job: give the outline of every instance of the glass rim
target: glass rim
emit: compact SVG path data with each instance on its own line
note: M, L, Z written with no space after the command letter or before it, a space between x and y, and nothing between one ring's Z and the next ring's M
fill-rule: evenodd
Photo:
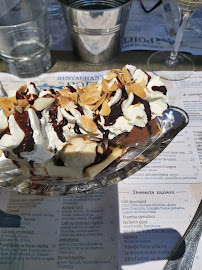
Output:
M80 8L75 6L70 5L64 0L58 0L60 4L64 7L74 10L86 12L86 11L89 12L98 12L102 11L106 12L119 9L124 7L125 6L129 5L134 0L125 0L127 1L119 6L113 7L112 7L105 9L95 9L91 8L93 9L83 8L85 7ZM73 3L76 1L72 1ZM102 1L97 1L100 2Z

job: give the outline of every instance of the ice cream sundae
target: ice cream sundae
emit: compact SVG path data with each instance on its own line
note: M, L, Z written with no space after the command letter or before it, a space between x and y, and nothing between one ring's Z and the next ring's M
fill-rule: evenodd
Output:
M41 90L32 82L21 87L13 97L0 97L0 146L6 157L12 160L22 171L27 176L59 177L67 179L74 179L93 178L122 156L130 147L134 147L140 143L145 141L160 131L157 119L167 109L168 99L166 87L157 76L151 76L142 70L130 65L126 65L121 69L115 69L108 72L100 81L88 85L84 87L66 86L61 90L50 88Z

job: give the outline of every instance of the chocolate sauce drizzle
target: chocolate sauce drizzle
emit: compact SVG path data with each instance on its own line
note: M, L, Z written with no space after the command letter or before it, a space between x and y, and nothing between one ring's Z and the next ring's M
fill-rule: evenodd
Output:
M16 99L26 99L26 93L24 93L18 90L16 93Z
M18 90L16 93L16 99L19 100L26 99L30 105L33 105L35 100L38 98L38 95L34 94L28 94L28 88L24 93Z
M72 86L66 86L71 93L77 92L77 90Z
M64 162L63 162L59 156L54 156L54 164L57 166L65 166Z
M54 95L56 95L56 91L52 88L50 88L49 91Z
M80 104L77 104L77 108L76 109L82 114L80 115L84 115L83 109Z
M51 122L55 132L56 132L58 137L62 142L66 142L66 139L64 135L63 134L63 127L67 125L68 124L68 120L67 122L66 118L62 118L64 119L58 123L57 120L57 115L58 109L59 108L55 107L53 109L49 111L49 115L51 119Z
M48 93L44 95L43 94L43 99L45 97L49 98L53 98L52 94Z
M75 122L74 131L76 134L82 134L82 132L81 132L78 124L76 123Z
M10 131L8 127L7 129L6 129L0 133L0 140L3 136L3 135L7 134L10 135Z
M165 86L153 86L152 89L153 91L157 91L162 92L165 96L167 92L167 90Z
M97 164L104 161L112 152L112 148L108 147L107 150L104 143L100 144L102 145L96 146L96 157L94 161L90 166ZM98 147L102 147L103 151L103 153L102 154L98 152Z
M105 130L99 123L100 119L100 115L98 115L93 119L94 121L101 133L103 133L103 140L107 139L108 138L109 130Z
M128 95L125 89L125 87L123 88L122 86L122 96L120 100L115 104L111 107L111 111L110 115L104 117L105 121L105 126L110 126L114 124L115 124L116 121L118 117L122 116L123 114L121 106L122 106L122 102L128 98Z
M134 105L138 103L142 103L144 105L146 116L147 114L148 122L151 121L151 111L150 106L148 101L142 99L138 96L134 94L134 99L132 103L132 105Z
M16 121L19 126L23 131L25 135L24 138L18 147L14 148L13 151L20 159L20 152L30 152L34 150L34 146L33 131L31 127L30 122L28 116L28 112L26 111L25 110L22 114L17 111L16 111L14 115Z

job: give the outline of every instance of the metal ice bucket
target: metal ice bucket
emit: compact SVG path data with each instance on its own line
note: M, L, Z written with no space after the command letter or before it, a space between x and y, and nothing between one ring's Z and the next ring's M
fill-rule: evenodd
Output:
M63 11L65 20L67 24L71 37L74 53L82 60L90 64L105 64L112 61L117 56L120 51L120 44L122 40L130 9L132 0L103 0L99 1L95 0L59 0Z

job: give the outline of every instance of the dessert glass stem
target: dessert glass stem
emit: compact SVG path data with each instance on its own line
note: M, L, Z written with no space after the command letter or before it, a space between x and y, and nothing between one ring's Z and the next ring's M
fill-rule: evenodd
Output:
M170 55L166 60L166 63L169 65L176 65L178 62L178 53L179 49L182 39L185 27L186 27L187 23L189 20L192 14L192 12L181 12L181 15L179 27L177 33L171 54Z

